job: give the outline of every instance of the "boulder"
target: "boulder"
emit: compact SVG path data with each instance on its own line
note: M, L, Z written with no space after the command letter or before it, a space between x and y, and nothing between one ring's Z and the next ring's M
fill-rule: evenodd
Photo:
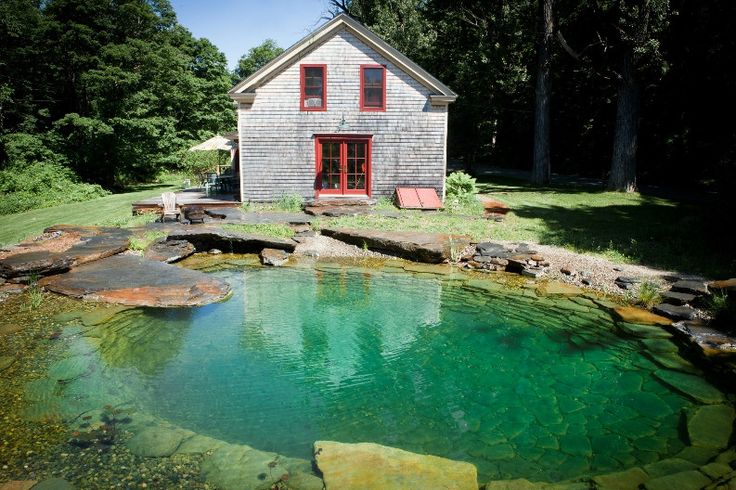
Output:
M613 308L614 315L620 320L629 323L644 325L653 325L668 326L672 324L671 320L662 316L650 312L644 309L626 306Z
M135 306L173 307L178 306L199 306L223 300L231 293L229 284L201 272L185 269L131 255L118 255L78 267L66 273L44 278L38 282L40 286L57 293L81 299Z
M673 324L677 331L683 337L693 344L700 348L704 355L709 356L731 355L736 353L736 338L732 337L721 331L699 324L695 322L682 321Z
M346 229L333 229L327 228L322 230L322 234L341 241L361 247L366 247L372 250L418 262L439 263L452 258L454 254L459 253L469 245L470 241L469 237L456 235L414 232L385 232L368 230Z
M688 434L690 441L693 446L717 449L722 449L727 447L731 434L735 415L733 407L721 404L698 407L691 412L688 417L687 424Z
M276 249L268 248L264 248L260 254L260 260L263 265L274 266L283 266L289 259L289 254L285 251Z
M227 444L214 450L212 454L206 457L202 462L201 469L202 474L208 481L225 490L267 490L284 474L289 475L289 471L281 463L277 454L259 451L245 445Z
M326 441L316 441L314 447L316 464L321 472L327 490L352 488L371 489L392 489L437 488L478 490L477 470L472 464L455 461L435 456L421 455L394 448L371 443L360 443L350 444Z
M657 304L652 308L655 313L677 320L693 320L697 318L697 311L688 306L675 305L667 303Z
M184 240L194 245L197 251L201 252L216 249L231 253L258 253L265 248L271 248L293 252L297 243L292 240L251 234L233 232L206 225L192 229L186 229L174 232L168 236L167 240Z
M155 241L148 246L144 252L145 259L168 263L173 263L190 256L195 253L196 249L192 244L185 240L168 240L164 237Z

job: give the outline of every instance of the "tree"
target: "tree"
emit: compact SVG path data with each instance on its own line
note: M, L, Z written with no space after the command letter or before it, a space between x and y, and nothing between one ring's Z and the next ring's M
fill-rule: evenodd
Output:
M246 78L255 72L282 53L284 49L278 46L276 42L272 39L267 39L258 46L252 48L238 60L238 66L235 71L235 76L238 81Z
M544 185L549 184L551 176L550 139L550 84L551 44L554 30L553 19L553 0L539 0L540 8L540 32L538 46L537 77L535 95L535 115L532 182L537 185Z

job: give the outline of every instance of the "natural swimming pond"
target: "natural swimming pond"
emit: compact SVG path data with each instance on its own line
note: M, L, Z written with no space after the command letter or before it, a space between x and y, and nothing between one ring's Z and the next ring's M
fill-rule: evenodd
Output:
M706 403L721 404L724 396L700 377L696 369L677 354L677 347L660 328L614 323L608 311L589 298L540 296L531 288L507 288L488 280L464 280L458 275L408 274L397 267L374 270L325 265L314 268L248 268L214 272L233 286L234 294L228 301L194 309L127 309L108 319L71 327L68 356L51 368L51 374L28 387L29 415L54 410L65 417L114 402L132 404L136 409L196 433L309 461L314 441L374 442L415 452L471 462L477 466L480 481L515 478L554 481L642 466L676 455L686 448L682 417ZM65 380L61 391L55 380Z

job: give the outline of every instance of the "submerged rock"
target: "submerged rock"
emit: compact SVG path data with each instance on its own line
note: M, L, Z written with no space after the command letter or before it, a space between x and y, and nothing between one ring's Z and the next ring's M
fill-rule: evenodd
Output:
M352 488L371 489L406 488L444 488L478 490L477 471L474 465L464 462L455 461L435 456L417 454L395 448L369 443L350 444L327 441L318 441L314 443L315 459L320 470L327 490Z
M469 237L465 236L434 233L408 232L385 232L368 230L346 229L333 229L327 228L322 230L323 235L360 247L366 247L372 250L419 262L438 263L452 259L454 255L459 253L469 245L470 241Z
M658 370L653 373L656 378L687 396L697 401L707 404L716 404L723 401L724 395L718 390L701 377L679 372L667 370Z
M78 267L64 274L48 277L39 281L39 285L57 293L82 299L126 305L137 306L171 307L176 306L199 306L223 300L230 294L230 286L224 282L198 271L189 270L131 255L119 255Z
M180 429L172 429L161 427L150 427L143 430L125 443L135 455L146 457L166 457L172 455L179 447L183 441L191 437L194 433Z
M699 407L689 415L687 423L688 434L690 441L693 446L718 449L722 449L727 446L731 435L733 423L735 416L734 409L730 406L719 404L721 405L711 405Z
M641 308L626 306L613 308L613 312L616 317L624 322L643 325L653 325L668 326L672 324L671 320L667 318L650 312Z

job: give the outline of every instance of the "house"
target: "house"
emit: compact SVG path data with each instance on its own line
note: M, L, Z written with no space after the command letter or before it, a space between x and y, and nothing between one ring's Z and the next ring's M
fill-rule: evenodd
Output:
M432 187L443 195L447 155L446 150L448 105L458 97L446 86L352 18L341 14L298 42L272 61L234 87L228 94L237 104L241 196L243 201L270 201L289 194L297 194L305 198L352 197L365 198L391 196L397 186Z

